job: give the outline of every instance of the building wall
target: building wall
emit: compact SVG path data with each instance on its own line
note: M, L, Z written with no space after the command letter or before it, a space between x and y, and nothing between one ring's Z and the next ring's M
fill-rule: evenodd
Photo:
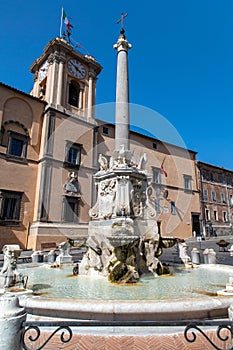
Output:
M232 234L233 197L233 171L222 168L203 162L198 162L197 164L199 172L200 198L202 217L202 223L203 231L206 236L219 236Z
M93 141L95 124L84 121L81 117L66 113L66 114L53 110L52 113L53 123L53 130L50 134L49 140L45 138L44 152L41 156L41 161L48 169L46 174L42 170L39 178L38 176L38 192L43 186L43 179L47 176L47 183L44 187L44 194L39 207L44 204L46 206L47 216L46 220L40 217L36 217L36 213L30 232L29 241L29 247L33 249L41 249L41 244L50 241L59 243L65 240L69 237L87 235L87 224L90 220L88 212L92 204L92 199L93 163ZM72 145L80 145L81 149L81 154L80 163L76 165L67 164L66 160L67 144ZM77 221L74 223L66 221L64 213L67 199L70 200L78 201L78 206L74 208L78 217ZM80 192L74 194L66 191L66 183L69 183L70 173L74 173L77 178L76 182ZM52 111L47 110L48 118ZM49 152L46 143L50 143Z
M0 169L1 174L0 179L1 203L0 208L1 212L0 229L0 250L4 244L19 244L22 248L26 248L28 236L29 227L33 220L33 216L35 197L35 189L37 177L37 171L40 146L40 135L42 116L45 104L36 99L1 84L0 87L0 108L1 132L0 155ZM21 193L22 197L21 200L20 211L18 220L7 220L4 214L4 205L6 209L6 203L3 198L6 191L10 194L14 192ZM27 137L28 142L26 156L25 158L12 156L9 148L10 136L12 132L17 135L19 134Z
M0 241L1 247L8 243L19 243L22 248L41 249L43 243L50 242L57 244L69 237L85 236L87 232L89 219L88 211L95 202L96 197L93 175L98 169L98 155L101 153L108 157L112 156L115 146L113 125L105 125L108 129L108 134L103 133L103 125L98 121L88 122L82 118L67 111L62 112L50 107L45 108L45 104L39 100L1 85L1 111L2 125L10 125L14 132L19 132L22 124L29 136L29 142L25 163L6 158L7 146L0 145L0 164L1 168L0 189L22 192L22 197L20 213L20 223L16 226L0 226ZM161 224L161 235L166 236L173 236L184 238L192 236L192 213L200 214L199 198L196 178L195 161L195 152L189 151L159 141L137 133L131 132L130 136L131 148L135 161L139 162L145 152L147 156L146 168L151 177L151 202L158 209L157 219ZM79 198L78 223L63 222L64 200L71 195L65 192L65 187L71 172L76 172L80 192L71 196ZM82 145L81 152L81 161L78 167L70 167L65 163L67 142ZM154 180L154 171L159 169L163 161L167 176L160 174L159 183ZM184 175L189 176L191 180L191 188L187 190L184 186ZM46 202L47 218L42 217L42 206ZM175 212L171 212L173 202L175 206ZM18 123L8 123L11 119ZM3 134L4 140L8 138Z

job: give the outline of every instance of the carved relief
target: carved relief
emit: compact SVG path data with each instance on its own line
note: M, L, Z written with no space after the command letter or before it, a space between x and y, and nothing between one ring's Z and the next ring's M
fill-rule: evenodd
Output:
M116 186L116 179L113 179L109 180L105 180L101 182L100 182L99 186L98 207L99 213L99 217L101 217L105 219L109 219L111 218L114 211L115 204Z

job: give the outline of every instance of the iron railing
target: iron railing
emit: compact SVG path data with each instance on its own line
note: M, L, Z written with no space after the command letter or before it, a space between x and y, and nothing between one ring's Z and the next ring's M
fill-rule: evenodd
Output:
M99 327L103 328L114 327L133 327L131 328L140 327L184 327L183 332L183 335L186 341L190 343L195 343L199 336L204 337L207 342L213 349L222 350L233 350L233 321L226 320L222 321L216 320L211 320L195 321L185 321L106 321L73 321L65 322L67 321L52 322L48 321L40 322L36 322L32 321L23 323L23 329L21 341L24 350L42 350L50 342L55 335L59 335L61 344L69 343L73 337L73 327L78 334L78 330L84 327ZM216 332L216 336L210 338L205 332L210 330ZM36 342L40 342L40 338L43 333L43 343L39 344L37 348L35 348ZM214 339L222 342L223 347L219 347L214 341ZM44 335L44 334L48 335L46 341ZM204 331L202 327L208 327ZM226 348L226 344L228 347L230 342L230 347ZM180 329L177 333L181 333ZM55 327L55 330L50 329Z

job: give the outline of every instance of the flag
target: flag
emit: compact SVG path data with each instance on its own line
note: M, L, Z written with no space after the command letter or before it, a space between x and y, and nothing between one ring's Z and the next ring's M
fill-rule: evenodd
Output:
M160 167L160 170L162 174L164 174L165 177L167 177L167 173L164 168L164 162L166 157L165 156Z
M70 22L63 8L62 9L62 18L66 26L66 30L68 30L73 27Z

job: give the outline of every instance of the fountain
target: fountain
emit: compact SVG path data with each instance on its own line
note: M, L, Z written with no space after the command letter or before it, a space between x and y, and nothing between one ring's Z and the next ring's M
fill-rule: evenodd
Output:
M224 276L232 274L232 268L213 266L201 266L197 268L184 270L190 278L184 279L177 279L177 284L173 283L175 277L168 275L169 271L168 267L163 265L159 259L164 248L168 248L179 242L181 258L186 265L190 266L190 258L187 253L187 246L175 238L160 236L156 219L156 212L150 201L150 176L145 167L147 158L145 154L138 160L134 159L129 146L129 110L127 53L131 46L128 42L122 29L115 48L118 53L117 71L116 122L115 150L109 161L104 155L99 156L100 169L95 175L95 180L97 191L97 202L90 210L91 221L89 226L87 239L69 239L60 246L60 256L56 261L61 267L57 269L50 269L45 266L28 269L29 281L33 274L39 278L32 286L35 292L33 296L20 296L20 305L26 308L28 314L44 316L84 320L126 321L131 320L139 321L156 320L183 320L227 317L227 310L233 302L233 298L227 296L217 297L217 291L209 291L206 296L198 294L193 286L192 274L198 270L203 277L201 286L206 285L208 278L212 273L218 284L218 276ZM78 247L86 246L87 250L81 262L76 267L72 276L72 265L62 263L71 261L69 249L70 245ZM108 293L108 288L113 289L113 294L104 299L104 292ZM187 286L188 294L183 293L182 288L178 290L177 286ZM74 294L77 289L84 294ZM60 295L52 294L53 286L55 291ZM159 294L155 295L156 286ZM143 277L147 274L152 276ZM46 281L51 284L45 285Z
M79 266L79 274L92 276L99 275L107 277L111 282L130 283L137 282L140 275L149 271L156 276L169 273L168 268L161 263L158 258L161 254L163 248L171 247L177 242L176 238L165 238L160 237L156 220L156 211L150 203L150 196L151 190L149 186L150 176L145 168L147 157L144 153L137 162L130 151L129 138L129 116L128 71L127 53L131 46L126 39L123 27L117 42L114 46L118 53L117 70L116 101L116 121L115 150L109 162L103 155L99 156L100 169L94 176L97 192L97 202L89 211L92 220L89 224L88 237L85 244L88 248ZM69 242L77 246L81 245L78 240Z

